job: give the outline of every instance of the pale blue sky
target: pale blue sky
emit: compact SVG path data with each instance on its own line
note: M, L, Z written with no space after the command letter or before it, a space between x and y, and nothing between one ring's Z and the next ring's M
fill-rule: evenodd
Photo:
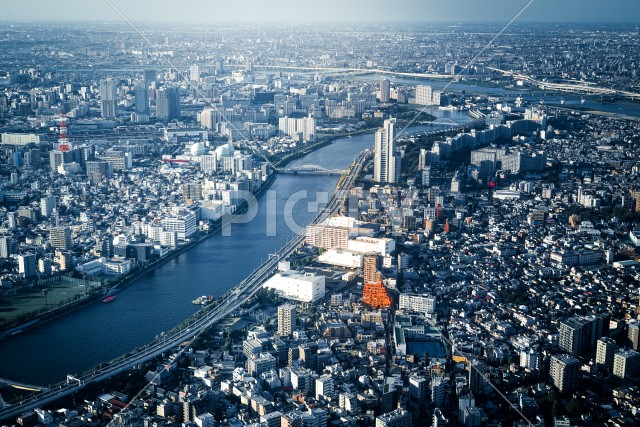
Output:
M201 0L110 0L120 8L131 21L206 22L405 22L444 22L485 21L504 22L510 20L529 0L311 0L241 0L237 1ZM519 18L519 22L611 22L640 23L640 0L535 0L529 9ZM4 1L0 8L0 20L39 20L106 21L117 22L121 20L105 0L31 0L26 2Z

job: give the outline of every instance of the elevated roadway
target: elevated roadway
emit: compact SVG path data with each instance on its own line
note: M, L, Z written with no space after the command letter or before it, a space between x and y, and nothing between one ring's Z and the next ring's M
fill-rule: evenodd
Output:
M303 231L288 242L280 250L254 271L238 285L223 296L216 306L206 312L199 312L187 320L181 327L161 336L154 341L125 356L95 370L80 376L68 376L66 381L46 387L41 387L41 392L13 405L8 405L0 410L0 421L17 417L23 413L78 391L87 384L101 381L128 370L137 365L160 355L190 340L231 313L243 304L260 289L262 284L277 270L278 263L293 253L305 241L305 232ZM372 154L372 150L363 151L350 167L344 179L340 180L335 192L324 210L314 219L313 223L320 223L336 213L343 205L348 193L347 189L351 187L365 164Z

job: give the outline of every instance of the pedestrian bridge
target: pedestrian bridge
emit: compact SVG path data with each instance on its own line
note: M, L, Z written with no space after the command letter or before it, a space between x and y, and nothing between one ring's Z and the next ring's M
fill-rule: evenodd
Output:
M305 164L291 167L283 168L277 168L276 171L283 174L298 174L321 175L342 175L346 173L346 170L338 169L332 169L326 168L322 166L314 164Z

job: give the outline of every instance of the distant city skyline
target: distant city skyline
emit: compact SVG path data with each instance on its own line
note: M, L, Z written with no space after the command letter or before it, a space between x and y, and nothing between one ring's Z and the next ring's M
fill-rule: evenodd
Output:
M504 22L510 19L527 4L528 0L490 0L482 2L475 0L461 0L446 3L429 1L399 0L392 2L385 0L351 1L327 0L322 3L305 4L295 0L279 0L268 2L257 0L246 0L241 9L229 3L221 3L204 0L193 0L183 3L184 7L175 7L176 3L166 0L126 2L119 0L110 0L130 19L137 22L148 21L181 22L305 22L466 22ZM518 22L563 22L640 23L640 2L629 0L616 0L609 2L598 0L535 0L520 18ZM33 0L27 5L10 1L3 5L2 21L91 21L118 22L122 20L106 1L69 0L59 3L42 0Z

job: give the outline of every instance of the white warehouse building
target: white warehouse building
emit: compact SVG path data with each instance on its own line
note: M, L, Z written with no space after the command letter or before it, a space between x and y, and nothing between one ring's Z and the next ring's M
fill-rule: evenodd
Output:
M312 274L313 273L301 273L292 271L278 273L272 277L263 284L263 288L272 289L281 294L283 298L303 302L313 302L325 296L325 277Z
M319 262L336 266L353 269L363 268L363 254L359 253L356 253L339 249L331 249L326 251L317 258Z
M395 240L388 238L376 238L360 236L348 241L347 249L348 251L364 253L374 253L383 256L383 257L391 253L395 250Z

